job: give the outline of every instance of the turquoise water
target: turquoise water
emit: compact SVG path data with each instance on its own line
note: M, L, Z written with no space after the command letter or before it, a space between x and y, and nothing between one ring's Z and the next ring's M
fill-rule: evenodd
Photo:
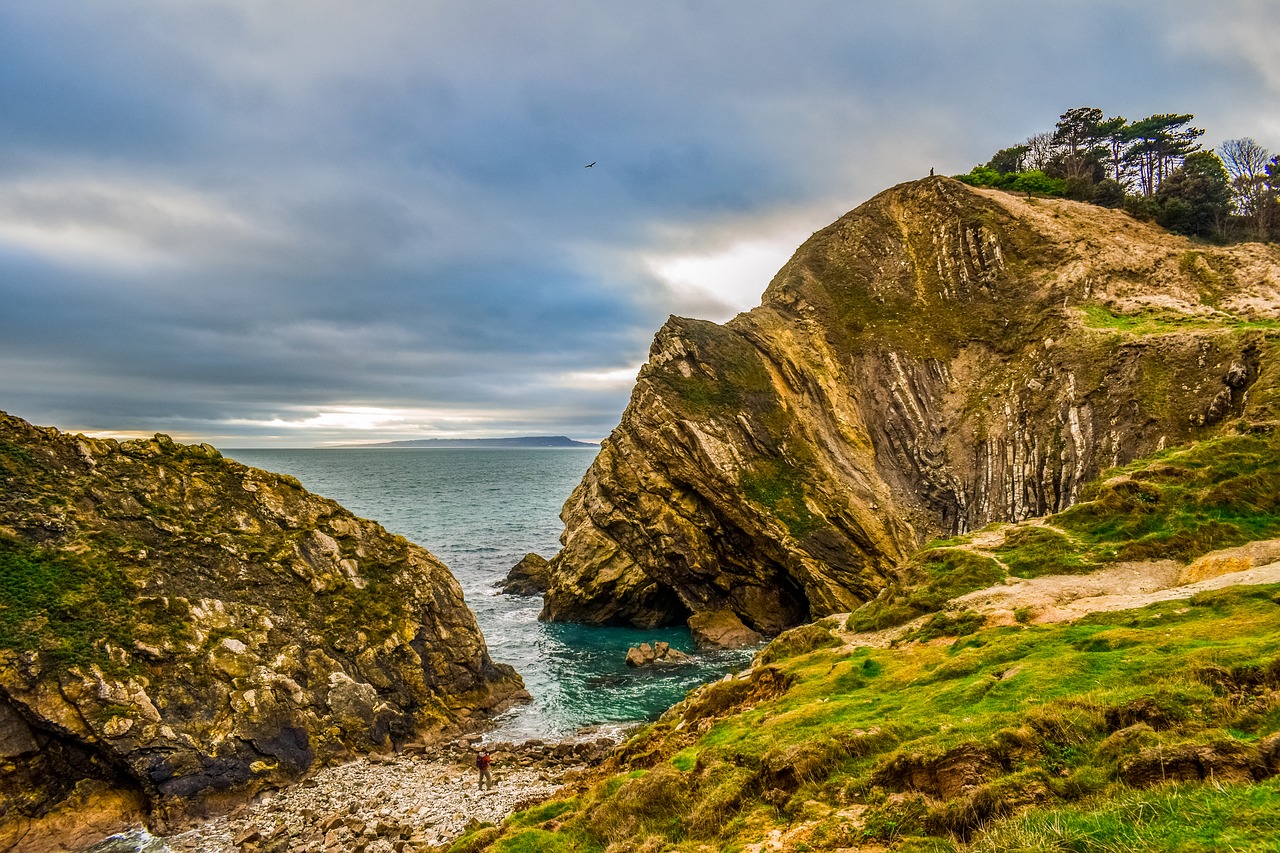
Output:
M371 519L421 545L443 560L460 582L495 660L515 666L535 700L503 717L493 739L559 738L582 728L651 719L678 700L692 687L747 663L749 652L722 652L696 655L696 665L660 671L633 671L624 664L626 649L641 642L663 640L682 651L693 652L688 632L682 629L635 630L537 622L542 599L495 594L494 585L529 551L549 557L558 549L559 510L595 456L591 449L370 449L228 450L224 454L249 465L297 477L307 489L338 501L357 515Z

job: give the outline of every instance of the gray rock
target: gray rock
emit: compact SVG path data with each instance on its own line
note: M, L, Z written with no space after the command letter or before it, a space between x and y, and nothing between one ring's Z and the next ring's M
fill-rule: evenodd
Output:
M671 648L668 643L660 641L652 645L645 643L629 649L626 656L626 663L629 667L638 668L653 666L680 665L690 663L691 659L688 655L676 649Z

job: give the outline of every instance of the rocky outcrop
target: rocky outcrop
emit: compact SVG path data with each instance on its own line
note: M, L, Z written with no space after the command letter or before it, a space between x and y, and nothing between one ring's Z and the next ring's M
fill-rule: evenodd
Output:
M540 595L547 590L549 582L549 561L535 553L528 553L507 573L509 574L497 585L503 594L526 596Z
M1115 212L1069 201L1023 198L938 177L894 187L812 236L774 278L759 307L723 325L672 317L656 337L624 417L563 509L562 549L554 558L542 618L647 627L684 622L691 613L727 609L768 635L816 617L854 609L885 586L906 556L929 539L1053 512L1073 504L1082 485L1106 468L1213 432L1241 418L1276 419L1254 384L1273 367L1280 316L1280 248L1255 244L1211 249Z
M624 661L628 667L637 668L652 666L659 666L684 665L692 662L689 655L671 647L667 642L658 641L653 644L642 643L638 646L629 648Z
M225 460L212 446L179 446L164 436L121 443L64 434L0 414L0 763L0 822L23 849L35 849L41 821L67 800L94 786L132 795L159 829L226 807L324 764L460 728L527 695L512 668L493 663L457 582L431 553L301 488L296 480Z
M724 610L698 612L689 617L688 623L695 646L700 650L717 649L721 650L746 648L760 643L764 638L761 634L747 627L733 612Z

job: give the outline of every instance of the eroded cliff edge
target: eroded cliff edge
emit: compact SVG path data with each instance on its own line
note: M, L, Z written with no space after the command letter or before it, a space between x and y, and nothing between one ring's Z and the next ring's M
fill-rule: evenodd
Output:
M1120 213L1074 202L1023 198L938 177L893 187L812 236L774 278L758 307L723 325L672 317L658 334L622 419L562 512L566 526L542 612L545 619L648 626L682 622L692 612L727 609L767 634L827 614L852 610L882 589L906 555L928 539L1061 510L1073 503L1081 486L1108 467L1221 430L1243 418L1273 419L1251 401L1251 387L1274 366L1280 317L1280 250L1258 244L1221 248L1195 244Z
M0 618L0 843L13 843L63 803L130 811L161 826L234 803L265 787L279 786L318 765L451 730L528 697L511 667L493 663L460 587L444 565L422 548L303 489L296 480L225 460L213 447L177 445L165 436L120 443L59 433L0 413L0 567L4 588Z

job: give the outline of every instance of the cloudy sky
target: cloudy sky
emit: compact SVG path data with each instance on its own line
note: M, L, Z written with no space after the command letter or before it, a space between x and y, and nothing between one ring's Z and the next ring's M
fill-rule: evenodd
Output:
M0 3L0 409L44 425L119 436L160 432L226 447L297 446L421 437L556 434L599 440L616 424L653 334L670 313L724 320L755 305L772 274L807 235L884 188L928 173L958 173L1053 123L1064 109L1087 104L1133 118L1163 112L1193 112L1209 146L1244 135L1280 151L1280 4L1266 0L1053 2L853 2L414 0L215 0Z

